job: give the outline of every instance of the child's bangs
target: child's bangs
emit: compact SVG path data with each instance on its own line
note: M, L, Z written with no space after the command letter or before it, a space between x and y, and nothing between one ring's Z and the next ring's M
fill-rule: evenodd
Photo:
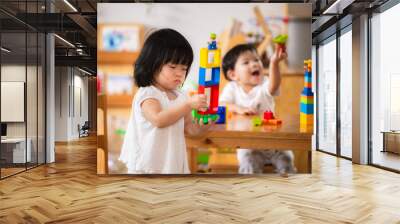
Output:
M193 54L191 50L192 49L188 49L181 47L183 48L180 48L170 49L165 52L163 59L164 64L170 63L175 64L185 65L189 67L192 63L193 59Z

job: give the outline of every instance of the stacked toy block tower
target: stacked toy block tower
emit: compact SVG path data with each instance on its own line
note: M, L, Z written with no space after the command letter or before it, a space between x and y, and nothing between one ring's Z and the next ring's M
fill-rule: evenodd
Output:
M304 63L304 86L303 90L301 94L300 113L300 127L303 129L308 127L313 126L313 120L314 96L312 90L312 79L311 64L311 60L305 60Z
M208 106L207 110L203 111L193 111L193 117L198 120L202 120L204 124L207 124L210 117L214 121L218 120L218 115L219 109L218 105L219 91L220 76L221 56L221 51L217 47L216 34L212 33L210 36L211 40L208 44L208 48L200 48L200 60L199 77L198 94L205 94L208 98Z

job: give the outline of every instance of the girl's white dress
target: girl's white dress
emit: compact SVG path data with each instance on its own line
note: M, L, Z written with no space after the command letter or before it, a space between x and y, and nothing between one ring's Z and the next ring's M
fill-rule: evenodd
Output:
M145 99L153 98L159 101L163 110L184 102L186 95L179 90L175 90L177 98L173 100L169 100L166 93L153 86L141 87L135 95L132 105L131 113L120 155L119 160L125 163L128 168L128 173L139 174L185 174L190 173L188 165L184 131L184 118L182 118L175 123L167 127L162 128L158 128L152 125L149 121L144 118L140 105Z

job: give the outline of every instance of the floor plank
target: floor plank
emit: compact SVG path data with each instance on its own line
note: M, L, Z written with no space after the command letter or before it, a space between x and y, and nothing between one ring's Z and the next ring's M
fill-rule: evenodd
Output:
M400 175L368 166L355 165L348 161L318 152L313 152L313 174L295 175L285 178L275 175L220 177L199 176L181 177L162 177L100 176L96 175L96 140L92 136L64 145L56 145L56 163L36 168L0 181L0 223L179 223L400 223L400 182Z

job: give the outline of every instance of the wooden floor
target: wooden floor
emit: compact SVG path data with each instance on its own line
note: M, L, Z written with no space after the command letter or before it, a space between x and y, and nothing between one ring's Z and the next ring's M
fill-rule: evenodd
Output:
M121 176L101 177L96 175L96 150L94 138L84 138L83 140L66 145L58 145L56 152L56 163L40 167L0 181L0 223L173 223L386 223L400 223L400 175L368 166L353 165L348 161L317 152L313 153L313 175L296 175L286 178L273 175L237 177L160 177L154 178Z
M390 168L396 170L400 170L400 155L398 154L393 153L389 152L382 152L378 150L377 150L373 152L373 157L372 159L374 164Z

